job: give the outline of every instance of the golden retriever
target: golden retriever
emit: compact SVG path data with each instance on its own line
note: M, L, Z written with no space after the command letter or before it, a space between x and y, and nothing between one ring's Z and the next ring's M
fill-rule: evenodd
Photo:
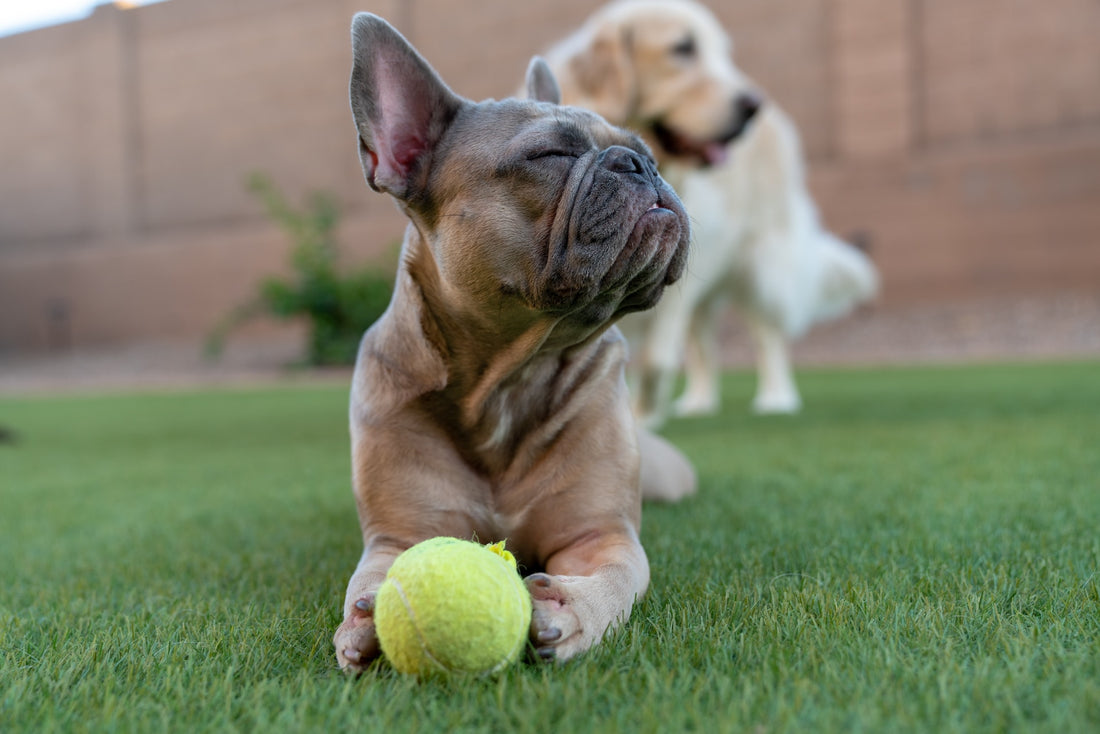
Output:
M744 316L757 343L758 386L753 405L757 412L795 412L802 406L789 359L789 342L820 321L841 316L876 294L879 279L872 263L862 252L824 230L808 190L797 131L789 117L732 63L730 38L709 10L692 0L619 0L600 9L578 30L545 54L560 84L564 102L592 109L612 122L638 130L654 149L663 175L679 193L692 219L695 243L687 273L650 313L628 316L621 324L633 347L633 390L637 416L652 427L672 413L686 415L713 412L719 407L716 317L724 303L732 301ZM681 368L687 368L683 397L673 404L673 385Z

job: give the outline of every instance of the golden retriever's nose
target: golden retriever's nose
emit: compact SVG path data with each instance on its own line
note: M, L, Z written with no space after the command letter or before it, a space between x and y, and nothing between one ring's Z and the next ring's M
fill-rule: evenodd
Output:
M735 117L743 124L749 122L759 111L765 102L762 97L753 93L741 93L734 99Z

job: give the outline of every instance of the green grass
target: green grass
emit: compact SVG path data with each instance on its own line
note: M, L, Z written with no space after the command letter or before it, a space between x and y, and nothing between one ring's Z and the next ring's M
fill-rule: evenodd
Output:
M256 731L869 732L1095 731L1100 729L1100 364L1091 364L809 371L800 376L807 408L798 418L756 418L747 413L752 377L734 373L726 382L727 409L718 417L673 423L666 433L696 461L701 479L700 495L677 506L647 506L642 534L654 569L651 590L628 624L592 653L563 667L518 666L496 679L417 683L381 667L354 681L336 672L330 647L345 584L361 548L350 494L344 389L316 388L0 400L0 423L18 431L19 443L0 447L0 731Z

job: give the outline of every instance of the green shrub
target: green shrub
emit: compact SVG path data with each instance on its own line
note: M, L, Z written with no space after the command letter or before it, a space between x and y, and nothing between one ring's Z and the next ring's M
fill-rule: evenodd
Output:
M339 256L335 233L339 219L339 210L332 196L321 191L310 195L304 207L296 209L265 175L256 173L249 178L248 188L259 197L267 213L288 235L295 244L290 257L291 274L287 277L270 277L261 282L257 298L234 311L210 335L207 344L208 354L218 355L229 331L244 321L264 314L283 319L306 318L309 326L306 362L312 365L335 365L353 363L361 335L386 309L392 292L393 270L375 263L344 273L338 268Z

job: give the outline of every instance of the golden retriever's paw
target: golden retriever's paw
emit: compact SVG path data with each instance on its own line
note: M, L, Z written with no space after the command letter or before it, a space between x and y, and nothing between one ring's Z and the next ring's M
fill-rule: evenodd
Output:
M530 637L536 660L551 662L563 662L585 650L591 643L586 642L583 628L576 612L569 600L569 595L561 578L544 573L536 573L526 578L525 583L531 595L533 610Z
M719 412L720 402L717 395L710 393L702 393L688 392L675 402L673 410L674 415L678 417L694 417L715 415Z
M753 410L756 414L765 415L772 415L795 414L801 410L802 404L799 394L794 390L787 391L771 391L758 394L753 401Z
M337 630L334 636L334 644L337 660L341 669L347 673L360 674L382 653L375 630L374 619L374 594L358 599L351 612Z

